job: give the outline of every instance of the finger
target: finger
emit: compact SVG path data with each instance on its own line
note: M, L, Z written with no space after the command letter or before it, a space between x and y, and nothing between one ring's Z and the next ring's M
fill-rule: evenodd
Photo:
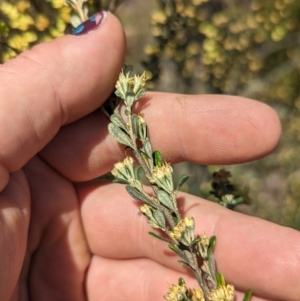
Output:
M157 263L146 258L122 261L113 260L97 256L93 256L87 275L87 294L89 301L106 300L116 301L121 299L134 301L142 300L146 301L155 300L164 300L163 296L167 294L170 284L177 284L180 277L184 277L186 283L188 288L197 288L198 285L192 275L184 275L171 269L165 267ZM240 301L243 299L244 293L236 291L234 301ZM250 301L270 301L272 300L253 296ZM127 277L130 275L134 275L134 277ZM98 286L100 282L102 285Z
M1 262L0 285L0 300L17 300L18 292L16 288L19 280L25 254L26 250L28 232L30 215L30 191L25 176L20 170L11 174L9 183L2 192L0 196L0 222L1 226L0 239L0 254Z
M43 147L57 132L62 125L67 124L95 110L107 97L111 92L123 62L125 45L124 33L118 20L112 14L107 14L107 17L97 30L82 36L65 36L48 43L42 44L21 54L15 59L4 64L0 69L0 78L1 82L0 93L0 114L1 124L0 135L1 139L0 144L1 153L0 164L5 167L1 169L4 176L9 171L18 169Z
M224 275L228 282L232 283L243 290L251 287L258 296L272 299L295 300L300 296L300 288L298 284L298 278L300 259L300 233L294 230L276 225L260 219L243 215L226 209L211 202L205 201L191 195L181 194L179 198L179 203L184 216L194 216L196 223L196 234L216 235L217 243L215 254L218 270ZM147 232L153 231L147 224L145 218L140 214L136 204L127 195L123 185L115 184L102 185L98 189L96 185L78 189L80 197L83 201L82 210L82 217L88 241L92 252L104 257L122 259L146 257L153 259L161 264L179 271L184 271L177 263L178 258L167 247L165 243L147 236Z
M76 192L73 185L63 177L55 172L44 162L38 156L34 156L23 168L29 184L31 201L31 210L30 227L27 242L27 250L22 273L22 287L30 287L30 292L27 292L31 300L57 300L57 295L62 300L85 300L85 294L83 286L85 277L85 273L90 261L90 253L86 241L80 218L79 207ZM20 294L25 298L25 293Z
M159 149L163 154L165 160L173 162L184 160L202 164L232 164L256 159L265 155L274 149L278 142L281 130L279 119L273 110L264 104L253 100L233 96L203 95L188 96L175 94L161 93L148 93L147 97L138 105L138 110L144 117L149 126L149 135L153 145L153 149ZM42 152L43 158L60 172L72 180L77 181L88 180L109 171L114 163L122 159L124 155L124 147L120 145L108 135L107 126L108 122L100 112L96 112L81 121L63 128L51 142Z

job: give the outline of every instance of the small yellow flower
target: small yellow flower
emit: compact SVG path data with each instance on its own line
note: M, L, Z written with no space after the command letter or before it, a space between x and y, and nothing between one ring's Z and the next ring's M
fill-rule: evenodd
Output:
M200 239L196 245L196 249L198 253L199 254L200 254L203 259L207 259L208 255L209 238L204 234L199 237Z
M199 286L197 289L189 289L189 296L192 301L205 301L204 295L202 290Z
M71 7L67 6L63 6L63 7L59 9L59 18L65 22L68 23L70 23L71 13Z
M127 72L125 75L123 71L119 74L119 78L115 86L116 88L115 94L119 97L123 99L127 107L131 107L133 103L133 102L142 97L145 93L145 88L144 90L145 82L146 82L148 78L146 77L145 72L140 76L138 76L130 77L130 72Z
M174 189L173 180L172 174L173 170L170 164L166 163L161 166L155 166L150 179L149 180L151 183L155 184L166 191L170 193L172 193Z
M29 42L21 35L17 35L17 34L8 38L7 42L10 47L19 51L23 51L29 48Z
M56 9L62 8L65 4L65 0L51 0L50 2L52 7Z
M133 91L136 95L140 89L146 86L145 85L145 84L148 79L145 72L142 72L144 73L140 76L135 75L132 82L133 86Z
M208 247L209 243L209 238L204 234L200 236L200 241L199 242L204 246Z
M17 9L17 7L10 3L6 2L2 2L1 4L0 2L0 11L3 13L11 20L15 19L20 15Z
M23 13L25 11L29 8L30 8L30 3L31 2L22 0L18 2L17 1L16 6L19 12Z
M28 30L28 28L32 25L34 25L34 21L32 17L30 15L26 14L23 14L13 19L9 22L10 27L16 29L20 29L18 30L24 31Z
M193 217L185 217L184 219L184 223L187 228L195 229L194 228L195 224L194 219Z
M116 94L123 99L127 98L126 97L126 94L129 89L129 84L131 80L131 79L129 76L130 73L129 72L125 74L124 73L123 71L122 71L119 76L118 80L115 86L116 90Z
M22 35L27 42L30 43L35 42L38 38L37 34L33 31L27 31L22 34Z
M178 301L183 300L185 295L186 295L187 289L186 285L184 284L182 285L172 285L169 287L169 291L168 291L167 295L164 296L165 299L169 301Z
M229 285L219 287L216 289L211 291L208 297L208 300L211 301L233 301L234 299L234 286L230 284L227 284Z
M171 237L176 240L180 241L181 238L184 234L185 228L184 221L182 220L181 219L175 227L173 227L172 231L169 232L170 237Z
M180 242L186 245L190 245L191 243L194 239L194 220L193 218L185 217L184 219L180 220L176 226L169 232L170 237L175 240Z
M179 241L182 235L182 232L179 231L178 228L174 227L172 231L169 232L169 236L173 239L177 241Z
M125 180L130 182L134 180L135 176L134 169L134 162L133 158L128 156L122 161L124 162L119 162L115 164L113 170L111 171L112 175L116 178Z
M48 18L44 15L42 14L38 14L35 21L35 26L38 31L43 31L49 26L50 22Z
M143 205L139 207L141 208L139 208L141 212L148 216L151 212L150 208L151 207L146 204Z

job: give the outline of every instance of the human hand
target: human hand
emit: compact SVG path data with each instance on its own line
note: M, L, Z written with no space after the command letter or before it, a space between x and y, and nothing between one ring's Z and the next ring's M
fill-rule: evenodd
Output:
M125 43L121 26L110 14L103 26L93 33L80 37L67 36L47 44L39 46L1 67L1 153L0 182L2 191L0 200L1 216L0 254L2 268L0 275L0 301L17 300L73 300L161 300L170 283L174 283L186 271L182 269L163 243L148 236L149 227L122 185L96 182L74 183L91 180L111 169L113 163L122 159L123 151L107 133L107 121L98 109L110 93L123 63ZM226 164L242 162L261 157L269 152L276 146L281 131L278 119L272 110L260 103L235 97L215 96L190 96L156 93L148 93L144 100L145 105L142 111L150 128L150 137L155 147L160 150L168 161L177 162L184 160L205 164ZM184 212L196 219L197 233L216 234L218 240L215 255L219 270L241 290L250 287L262 297L253 300L298 300L300 295L298 283L300 237L299 232L227 210L217 205L182 193ZM193 281L184 276L190 285Z

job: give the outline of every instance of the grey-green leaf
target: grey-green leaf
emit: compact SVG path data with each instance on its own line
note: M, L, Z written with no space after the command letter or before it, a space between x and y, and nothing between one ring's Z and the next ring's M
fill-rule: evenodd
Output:
M112 180L113 183L128 184L130 183L126 180L124 179L114 178L116 179Z
M112 114L110 118L111 122L113 123L127 132L127 129L125 123L122 118L118 115L116 114Z
M108 128L109 133L112 135L114 139L118 141L120 143L130 147L132 148L135 146L133 146L129 136L121 130L118 126L113 123L109 123Z
M143 147L145 152L149 159L153 158L152 157L152 147L150 142L148 138L147 137L143 143Z
M180 264L188 267L191 268L190 264L184 261L180 260L178 260L179 265Z
M132 125L133 131L136 137L137 135L138 137L138 126L139 128L138 116L135 114L133 114L131 118L132 120Z
M176 188L176 190L179 190L183 185L189 178L189 175L185 174L180 177L182 178L180 178Z
M166 223L164 215L161 210L157 209L152 211L153 215L154 218L157 223L161 228L165 228L166 227Z
M166 192L162 190L158 190L156 194L157 198L161 204L162 204L168 208L174 210L175 208L173 203L172 200L171 196Z
M143 174L143 169L140 165L137 169L136 174L137 179L140 183L141 182Z
M167 246L179 256L182 257L182 255L181 251L177 246L173 244L170 244Z
M135 188L131 186L127 185L126 188L127 191L130 196L135 199L146 203L149 204L151 204L151 199L146 196Z
M144 96L146 92L146 90L142 88L143 89L140 89L137 93L135 97L136 100Z

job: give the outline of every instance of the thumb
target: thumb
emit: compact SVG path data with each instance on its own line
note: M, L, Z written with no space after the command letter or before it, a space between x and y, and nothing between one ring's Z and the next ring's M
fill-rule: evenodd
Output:
M6 63L0 67L0 118L1 122L0 133L0 190L8 183L9 173L22 167L26 162L49 142L63 125L74 121L95 110L110 94L123 64L125 49L125 40L123 30L117 18L110 13L102 12L97 14L99 22L90 27L92 19L87 22L89 33L78 36L65 36L44 44L39 45L21 54L16 58Z

